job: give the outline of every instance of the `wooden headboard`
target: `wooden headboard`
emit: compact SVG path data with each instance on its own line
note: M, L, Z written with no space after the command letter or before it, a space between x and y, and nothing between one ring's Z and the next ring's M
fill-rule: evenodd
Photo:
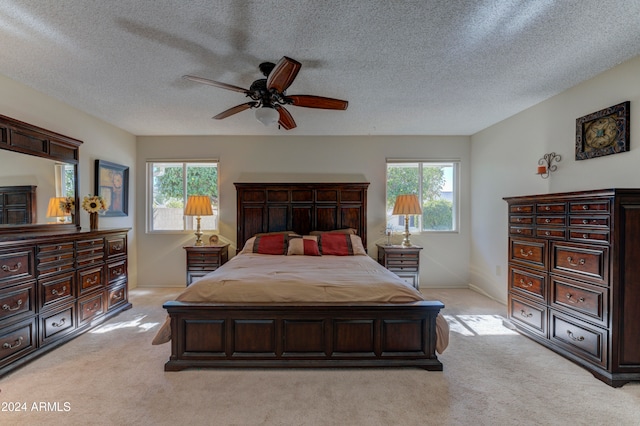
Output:
M284 231L294 231L302 235L307 235L313 230L324 231L346 228L355 228L366 248L367 226L367 190L369 182L362 183L235 183L237 194L237 246L240 250L246 241L257 233Z

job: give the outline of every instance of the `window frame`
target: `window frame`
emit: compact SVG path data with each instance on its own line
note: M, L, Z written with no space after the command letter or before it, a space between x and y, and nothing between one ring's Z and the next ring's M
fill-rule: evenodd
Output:
M452 225L453 229L441 230L430 229L422 230L422 218L419 219L421 229L411 228L410 231L415 234L430 233L460 233L460 180L461 160L456 158L436 159L427 159L387 158L385 162L385 229L389 222L389 217L386 212L388 196L388 173L389 165L412 164L418 164L419 170L419 179L417 191L420 200L422 200L423 186L423 175L422 171L424 166L449 165L452 167L452 200L453 204L452 209Z
M161 163L182 163L183 170L186 170L188 164L215 163L217 170L217 178L216 185L218 193L218 200L217 205L218 217L216 221L214 230L202 227L201 230L205 232L215 233L219 231L220 217L220 161L216 158L207 158L205 159L147 159L145 162L146 191L145 198L145 233L150 234L193 234L194 229L188 229L186 217L183 214L183 230L176 229L172 230L160 229L162 230L153 229L153 170L154 164ZM183 183L184 193L187 194L186 172L183 175ZM186 206L186 196L184 202Z

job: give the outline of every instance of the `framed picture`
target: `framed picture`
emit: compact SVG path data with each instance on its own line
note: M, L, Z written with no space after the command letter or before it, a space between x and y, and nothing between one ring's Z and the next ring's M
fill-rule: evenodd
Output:
M627 101L576 119L576 135L575 160L582 160L629 151L630 139L630 102Z
M100 160L96 160L95 167L95 194L102 196L105 200L108 207L103 216L128 216L128 197L129 171L128 167L105 161Z

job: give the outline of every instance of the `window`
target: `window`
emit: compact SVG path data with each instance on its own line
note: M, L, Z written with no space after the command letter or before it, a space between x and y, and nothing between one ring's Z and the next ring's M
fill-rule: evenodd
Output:
M184 216L184 209L189 195L208 195L211 201L213 216L201 216L201 229L209 231L217 229L218 219L218 163L214 160L206 161L201 160L197 161L147 161L148 202L147 211L147 228L148 232L195 230L197 226L196 217Z
M391 215L397 195L404 194L417 194L422 206L422 215L409 216L409 222L410 232L431 231L457 231L458 217L457 175L459 162L455 161L413 161L387 160L387 167L386 210L387 214L387 229L394 231L404 231L404 217Z

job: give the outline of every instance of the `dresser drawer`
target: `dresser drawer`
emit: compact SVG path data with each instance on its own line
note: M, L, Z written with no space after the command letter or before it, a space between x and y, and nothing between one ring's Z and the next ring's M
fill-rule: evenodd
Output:
M72 332L75 328L75 307L73 303L67 305L41 315L40 316L40 344L45 345Z
M539 214L564 214L566 211L566 203L562 202L556 202L552 203L536 203L536 212Z
M609 260L608 251L608 247L581 246L558 243L553 243L552 247L551 266L551 272L556 273L573 275L601 285L608 285L608 264Z
M564 240L566 237L566 228L536 228L536 237L551 239L560 239Z
M509 269L509 281L510 291L515 291L527 296L537 299L541 302L545 302L547 293L546 288L546 274L539 273L535 271L530 271L510 266Z
M587 228L582 229L570 228L569 231L569 240L578 242L593 243L605 244L609 244L610 240L610 234L608 230L587 229Z
M70 272L59 276L51 277L47 279L39 281L40 293L40 306L44 308L76 298L75 297L75 286L74 273Z
M513 225L531 225L534 223L533 216L509 215L509 223Z
M596 216L588 217L577 215L571 215L569 219L569 225L573 227L587 227L610 228L610 216Z
M509 261L511 261L524 263L532 267L543 269L546 267L546 262L547 242L540 240L541 241L528 240L510 239Z
M101 265L100 267L81 270L78 271L78 296L81 296L98 288L106 286L103 280L103 268Z
M577 281L559 277L552 276L551 281L551 290L550 303L552 307L558 310L563 310L571 314L596 323L606 327L608 323L608 288L591 285Z
M558 312L551 310L550 327L550 338L552 342L564 348L579 357L600 365L603 367L607 367L607 330L599 328Z
M34 317L29 319L5 328L1 331L0 338L0 367L9 364L15 360L35 350L36 348L36 318Z
M61 242L56 244L44 244L38 245L37 249L39 259L42 255L42 257L53 255L61 253L72 252L74 251L75 246L73 241L69 241L65 242Z
M107 311L111 310L127 302L128 299L126 282L121 285L116 286L108 289L107 293Z
M75 266L75 254L73 249L70 251L54 251L40 252L38 255L38 264L37 268L38 272L38 277L40 278L56 274L73 270Z
M0 322L7 322L4 320L14 320L20 317L35 314L36 310L35 309L36 300L35 295L35 281L31 281L17 286L7 288L0 291Z
M78 300L78 325L81 326L89 322L105 312L105 292L102 291L91 296Z
M510 225L509 230L510 235L514 236L518 236L533 237L534 231L535 230L531 227L511 226Z
M509 213L520 214L528 214L533 213L534 209L534 207L533 203L529 203L525 204L511 204L509 207Z
M114 237L109 237L107 240L107 257L110 258L127 254L127 241L126 234L123 235L121 235Z
M509 318L518 325L523 326L529 331L546 338L547 332L547 309L546 307L516 296L512 294L509 294Z
M220 266L220 257L218 253L208 252L187 252L187 263L188 267L204 267L202 268L210 267L214 267L214 269Z
M25 248L25 249L6 251L8 252L0 252L0 283L3 283L15 280L27 280L35 277L34 260L34 255L33 248Z
M536 224L539 226L566 226L566 216L537 216L536 219Z
M117 262L107 263L107 271L108 283L112 284L127 277L127 263L126 259Z
M573 214L586 213L593 214L594 212L599 213L610 213L610 204L609 200L592 200L594 201L576 202L570 202L570 213Z

